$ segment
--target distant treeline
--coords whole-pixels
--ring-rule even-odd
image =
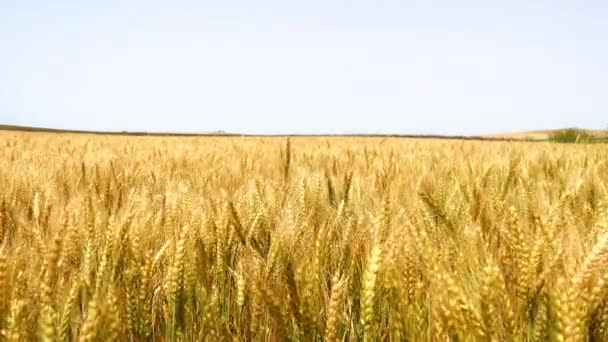
[[[198,133],[182,133],[160,132],[145,132],[113,131],[100,131],[80,130],[58,129],[38,127],[21,126],[11,125],[0,125],[0,130],[9,131],[34,132],[45,133],[59,133],[82,134],[107,135],[141,136],[214,136],[235,135],[239,135],[222,132]]]
[[[0,125],[0,130],[9,131],[35,132],[46,133],[59,133],[82,134],[132,136],[157,136],[180,137],[220,137],[224,136],[233,137],[367,137],[390,138],[407,138],[430,139],[474,140],[481,141],[518,141],[522,139],[492,137],[453,135],[431,135],[399,134],[247,134],[220,132],[198,133],[151,132],[106,131],[71,130],[9,125]]]

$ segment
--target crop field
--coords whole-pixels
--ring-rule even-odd
[[[233,137],[144,137],[5,132],[0,135],[0,340],[85,341],[552,341],[607,341],[608,337],[608,152],[605,145],[575,145],[517,142],[487,142],[429,139],[319,137],[275,138]]]

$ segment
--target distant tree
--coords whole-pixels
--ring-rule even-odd
[[[575,128],[568,128],[552,133],[549,138],[549,141],[553,142],[562,143],[588,143],[597,141],[597,139],[591,134],[583,130]]]

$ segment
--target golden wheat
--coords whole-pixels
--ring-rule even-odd
[[[608,340],[608,154],[603,146],[403,139],[351,138],[132,137],[0,132],[0,268],[0,338],[9,341],[33,340],[92,341],[103,340],[316,341],[369,340],[561,341]]]

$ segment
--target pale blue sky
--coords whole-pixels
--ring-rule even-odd
[[[60,1],[0,0],[0,123],[97,130],[204,131],[222,130],[249,133],[410,133],[474,134],[571,126],[598,128],[608,127],[608,1],[487,1],[323,1],[319,0],[297,1]]]

